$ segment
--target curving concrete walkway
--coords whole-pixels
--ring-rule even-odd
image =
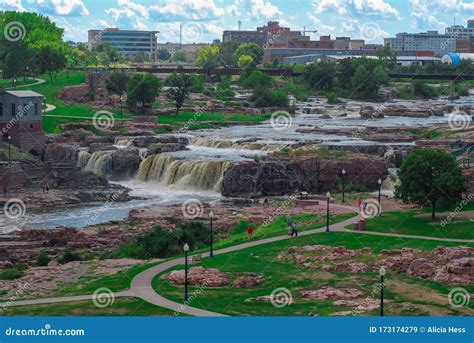
[[[178,313],[182,313],[193,316],[226,316],[222,314],[193,307],[183,303],[179,303],[169,300],[157,293],[152,287],[152,281],[156,275],[165,271],[178,265],[184,264],[184,258],[180,257],[172,260],[167,261],[152,267],[136,275],[133,279],[129,290],[113,293],[115,297],[137,297],[155,305],[172,310]],[[367,231],[355,231],[344,228],[360,218],[358,214],[356,216],[344,221],[330,225],[330,230],[334,232],[350,232],[356,234],[363,234],[394,237],[465,243],[474,243],[474,240],[455,239],[432,237],[388,233]],[[27,300],[11,302],[6,302],[0,303],[0,307],[5,306],[15,306],[65,302],[85,300],[89,300],[93,299],[94,295],[81,295],[77,296],[73,296]],[[249,242],[220,249],[213,251],[217,254],[223,254],[240,250],[259,245],[285,240],[296,239],[287,235],[283,235]],[[297,236],[306,236],[326,231],[326,227],[300,232]],[[336,204],[331,204],[332,208],[337,207],[347,209],[357,213],[358,209],[354,207]],[[210,253],[202,253],[201,257],[208,257]]]
[[[37,81],[36,82],[28,84],[21,85],[14,87],[6,87],[7,90],[13,90],[17,89],[22,88],[33,86],[39,85],[45,83],[45,80],[43,79],[35,78],[33,79]]]

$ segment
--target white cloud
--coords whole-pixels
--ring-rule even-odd
[[[400,14],[397,9],[393,7],[384,0],[314,0],[312,4],[313,8],[316,13],[320,13],[333,11],[341,15],[355,15],[377,17],[388,19],[396,19],[400,18]]]
[[[433,14],[435,10],[433,5],[436,5],[435,0],[428,6],[425,2],[418,0],[410,0],[409,2],[411,10],[410,12],[413,19],[413,25],[416,30],[439,30],[444,31],[444,28],[448,26],[447,24],[443,22],[438,20]]]
[[[28,3],[31,4],[43,13],[45,14],[61,16],[85,16],[89,15],[89,11],[82,1],[83,0],[28,0]]]
[[[2,0],[3,3],[0,5],[0,9],[3,11],[9,10],[18,11],[25,11],[25,9],[22,4],[21,0]]]
[[[225,9],[217,6],[214,2],[214,0],[182,0],[178,1],[174,0],[166,0],[163,5],[154,5],[149,7],[150,19],[157,21],[164,21],[168,22],[173,21],[192,21],[215,20],[223,17],[225,13]]]
[[[249,14],[252,19],[271,19],[277,16],[282,15],[282,13],[277,6],[273,5],[270,1],[260,0],[251,0],[247,3],[248,9]]]

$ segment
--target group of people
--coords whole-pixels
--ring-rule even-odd
[[[297,237],[298,235],[297,227],[296,226],[294,222],[292,221],[290,216],[287,216],[287,220],[288,234],[289,235],[292,237]],[[252,239],[253,232],[254,230],[252,226],[248,226],[247,229],[247,237],[249,241]]]

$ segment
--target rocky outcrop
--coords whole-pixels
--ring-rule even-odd
[[[412,261],[407,271],[408,274],[417,277],[424,278],[428,278],[432,277],[435,273],[435,265],[429,260],[425,258],[420,258]]]
[[[78,152],[79,150],[77,145],[57,143],[46,145],[44,157],[45,162],[58,163],[65,164],[70,163],[74,164],[77,162]]]
[[[465,257],[452,261],[438,270],[434,279],[435,281],[447,283],[460,284],[465,284],[472,285],[474,282],[474,257]]]
[[[346,169],[346,183],[360,183],[371,189],[376,189],[378,178],[384,178],[388,174],[386,161],[381,158],[369,157],[364,156],[342,160],[320,160],[314,157],[307,157],[288,162],[284,160],[276,162],[258,162],[248,161],[237,164],[227,169],[224,174],[222,192],[224,196],[254,197],[267,196],[276,196],[294,193],[299,191],[318,192],[334,189],[341,170]]]
[[[90,96],[89,96],[91,89],[88,84],[79,84],[81,85],[69,86],[62,88],[58,97],[66,102],[71,103],[83,103],[87,102],[91,100]]]
[[[213,268],[193,267],[188,270],[188,283],[192,285],[210,287],[215,287],[224,286],[229,284],[229,279],[226,273],[221,272],[217,269]],[[176,270],[171,272],[168,276],[168,280],[171,284],[178,285],[184,285],[185,281],[185,270]]]
[[[361,117],[365,119],[378,119],[383,118],[387,116],[395,116],[415,118],[426,118],[432,116],[444,116],[444,108],[435,107],[429,108],[422,107],[420,108],[410,108],[402,105],[396,104],[391,104],[389,105],[384,105],[376,107],[370,106],[363,106],[359,112]]]
[[[254,287],[259,284],[261,284],[264,280],[263,274],[255,273],[250,273],[248,274],[240,277],[235,280],[233,284],[233,287],[240,288],[245,288]]]
[[[138,149],[122,149],[124,150],[119,150],[111,154],[111,180],[121,180],[128,179],[134,176],[138,169],[141,161]]]
[[[352,288],[344,289],[339,289],[331,287],[325,287],[318,290],[305,290],[301,291],[302,298],[306,300],[324,300],[329,299],[333,300],[340,299],[354,298],[359,296],[363,293],[357,289]]]

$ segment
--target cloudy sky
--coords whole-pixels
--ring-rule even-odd
[[[209,42],[217,38],[222,38],[222,31],[226,29],[237,29],[238,21],[242,21],[242,29],[249,30],[263,25],[270,20],[278,20],[283,24],[297,30],[303,30],[303,25],[309,30],[318,30],[312,36],[316,39],[321,35],[350,36],[354,38],[362,38],[372,42],[382,42],[384,36],[391,36],[398,32],[418,32],[430,29],[442,31],[454,23],[466,25],[467,19],[474,18],[474,0],[468,0],[0,0],[0,10],[31,11],[47,15],[59,26],[65,29],[65,39],[76,41],[87,41],[87,29],[101,29],[105,27],[118,27],[122,29],[154,30],[159,31],[158,42],[179,41],[179,25],[183,25],[183,42]]]

